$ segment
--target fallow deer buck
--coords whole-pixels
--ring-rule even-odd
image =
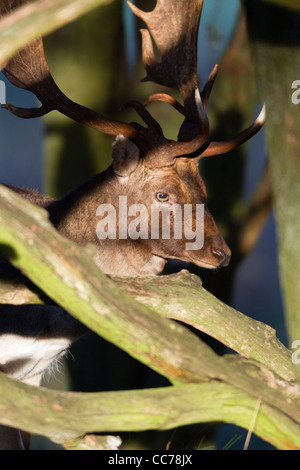
[[[227,153],[252,137],[262,127],[264,119],[264,109],[250,127],[228,141],[216,142],[210,140],[206,107],[217,72],[216,65],[200,93],[197,82],[197,38],[203,0],[157,0],[154,11],[145,13],[129,2],[133,12],[146,23],[147,29],[141,29],[143,60],[147,73],[146,80],[150,80],[160,85],[178,90],[182,99],[182,104],[169,95],[162,93],[150,96],[144,104],[132,100],[127,105],[135,109],[145,124],[125,123],[109,119],[70,100],[57,86],[48,69],[43,50],[42,39],[37,39],[20,51],[8,62],[3,72],[11,83],[34,93],[41,102],[41,108],[25,109],[9,105],[1,106],[17,116],[23,118],[34,118],[56,110],[76,121],[102,132],[117,137],[113,145],[111,166],[59,200],[54,201],[33,191],[12,187],[15,191],[33,203],[47,209],[50,220],[60,233],[81,245],[92,243],[98,247],[94,261],[106,274],[121,275],[156,275],[161,273],[168,259],[176,259],[194,263],[198,266],[209,268],[228,265],[231,254],[208,209],[205,185],[199,174],[198,163],[201,158]],[[8,306],[0,318],[0,370],[21,381],[38,384],[41,376],[50,363],[61,354],[82,331],[78,322],[60,309],[51,306],[42,316],[30,306],[23,306],[22,315],[12,307]],[[140,203],[149,209],[152,204],[171,209],[174,204],[182,206],[189,204],[193,205],[192,226],[196,225],[195,204],[204,205],[204,244],[199,250],[188,250],[186,246],[187,238],[165,240],[161,236],[157,239],[107,239],[99,241],[96,234],[98,205],[105,203],[118,207],[119,196],[126,196],[128,205]],[[183,115],[184,119],[176,141],[166,139],[159,124],[146,109],[147,105],[156,100],[167,102]],[[3,428],[2,448],[23,448],[17,431]],[[23,4],[24,0],[2,0],[0,10],[2,15]],[[153,41],[161,55],[159,63],[155,58]],[[32,331],[31,335],[22,332],[22,328]]]

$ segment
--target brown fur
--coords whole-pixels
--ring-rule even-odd
[[[11,189],[18,194],[31,202],[31,203],[41,207],[45,207],[50,204],[53,200],[52,198],[42,195],[35,190],[27,188],[21,188],[16,186],[10,185],[6,185],[7,187]]]

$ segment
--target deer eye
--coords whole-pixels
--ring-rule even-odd
[[[156,195],[156,199],[160,202],[167,202],[169,199],[169,195],[166,193],[162,192],[158,192]]]

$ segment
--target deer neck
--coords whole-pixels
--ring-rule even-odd
[[[112,178],[110,167],[107,170],[102,173],[97,175],[70,192],[61,199],[57,200],[50,204],[47,208],[50,220],[57,230],[65,236],[70,239],[81,245],[85,245],[88,243],[97,243],[96,228],[96,213],[97,207],[105,202],[112,202],[106,200],[109,195],[106,186]]]
[[[119,196],[124,190],[115,175],[111,166],[108,169],[94,177],[59,200],[52,202],[47,208],[50,220],[59,232],[66,237],[81,245],[93,244],[98,248],[94,260],[100,269],[107,274],[132,276],[145,275],[157,275],[163,270],[166,260],[151,253],[151,248],[137,240],[114,240],[110,239],[99,240],[96,233],[96,228],[98,221],[96,213],[100,204],[112,204],[115,208],[119,201]]]

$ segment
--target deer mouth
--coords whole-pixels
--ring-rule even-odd
[[[188,263],[192,263],[197,266],[200,267],[208,269],[217,269],[222,264],[218,263],[212,263],[214,262],[205,261],[199,258],[196,258],[192,256],[187,252],[182,256],[168,256],[165,258],[166,260],[171,259],[180,260]]]
[[[217,264],[213,264],[202,260],[197,260],[191,257],[189,257],[190,261],[191,262],[197,266],[202,267],[208,269],[216,269],[221,265]]]
[[[196,257],[195,257],[191,254],[187,252],[187,257],[189,262],[191,262],[197,266],[202,267],[208,269],[216,269],[223,265],[222,261],[217,259],[210,260],[208,256],[207,258],[209,259],[203,259]]]

